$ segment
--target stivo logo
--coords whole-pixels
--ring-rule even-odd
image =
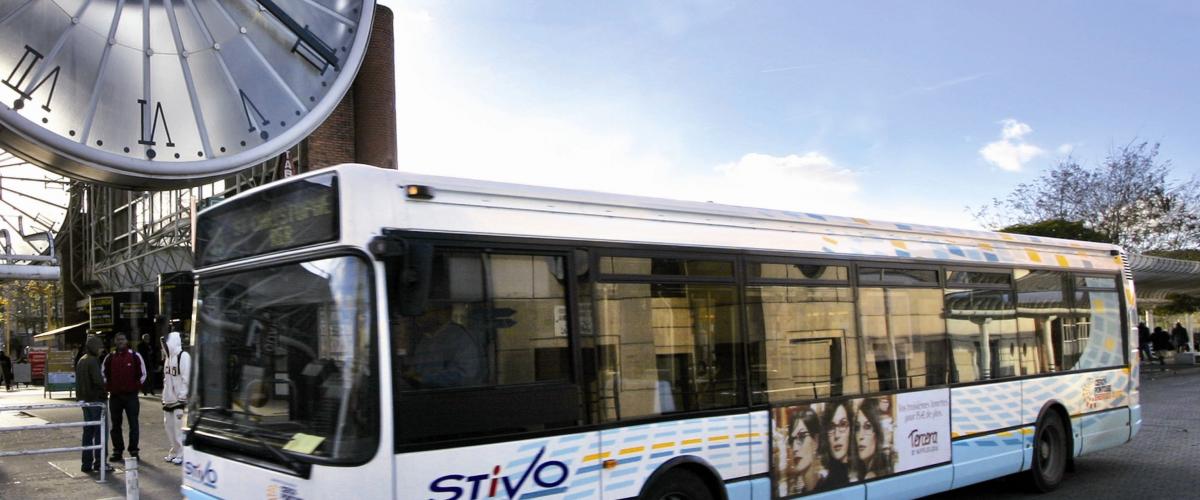
[[[190,462],[184,462],[184,476],[190,480],[198,482],[207,487],[215,488],[218,480],[218,474],[211,466],[211,461],[207,462],[202,469],[198,463]]]
[[[430,500],[449,500],[490,498],[502,495],[508,498],[519,498],[519,494],[530,480],[540,488],[547,489],[558,487],[567,481],[569,474],[568,466],[564,462],[553,460],[541,461],[545,451],[544,446],[524,470],[516,474],[501,476],[501,465],[494,466],[490,474],[467,475],[457,474],[444,475],[432,481],[429,487],[431,492],[444,495]]]

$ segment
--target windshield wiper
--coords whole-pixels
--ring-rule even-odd
[[[233,425],[240,434],[251,439],[261,447],[267,450],[293,470],[299,472],[303,470],[304,464],[268,443],[263,437],[272,437],[265,431],[249,425],[241,425],[236,422],[231,421],[226,423]],[[235,414],[252,415],[252,413],[221,407],[204,407],[198,409],[195,423],[189,428],[188,433],[185,437],[185,445],[191,445],[192,437],[201,420],[207,415],[214,413],[229,417]]]
[[[299,471],[303,468],[303,464],[299,461],[266,442],[262,437],[266,434],[262,431],[254,428],[247,428],[246,436],[250,437],[262,447],[268,450],[285,463],[290,468],[295,471]]]
[[[190,446],[192,443],[194,434],[201,421],[207,414],[218,413],[227,416],[231,415],[231,411],[227,408],[221,407],[203,407],[197,409],[197,415],[195,421],[189,428],[185,437],[183,444]]]

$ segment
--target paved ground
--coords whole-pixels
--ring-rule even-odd
[[[0,500],[33,499],[67,499],[80,500],[125,498],[125,481],[124,464],[114,464],[117,473],[108,476],[106,483],[98,483],[98,477],[80,473],[80,451],[45,455],[0,458]],[[143,460],[139,465],[140,496],[144,499],[163,499],[180,498],[179,487],[181,480],[180,467],[163,461],[167,448],[160,401],[157,397],[143,396],[140,401],[141,449]],[[81,446],[81,427],[32,431],[0,432],[0,451]],[[77,422],[82,420],[82,410],[74,408],[31,411],[22,413],[0,412],[0,428],[44,423]],[[0,405],[43,404],[72,402],[67,393],[54,393],[55,399],[45,399],[40,387],[6,393],[0,385]]]
[[[1183,369],[1148,367],[1142,376],[1143,428],[1133,443],[1077,459],[1075,473],[1069,473],[1063,486],[1052,495],[1036,495],[1023,491],[1019,478],[1005,478],[930,497],[939,500],[959,498],[999,499],[1030,498],[1078,499],[1137,498],[1200,498],[1200,486],[1193,486],[1200,475],[1200,368]],[[105,484],[79,472],[79,452],[37,456],[0,458],[0,500],[21,499],[100,499],[125,498],[125,476],[121,465]],[[179,499],[180,467],[162,462],[161,458],[166,452],[166,438],[161,421],[162,412],[157,398],[143,397],[141,403],[142,452],[145,459],[139,467],[140,497],[148,499]],[[0,450],[79,446],[80,429],[72,428],[0,433]],[[48,422],[78,421],[82,419],[79,409],[34,411],[19,415],[0,413],[0,428]],[[52,402],[43,398],[40,388],[7,393],[0,389],[0,406]],[[58,393],[56,401],[67,402],[66,393]]]

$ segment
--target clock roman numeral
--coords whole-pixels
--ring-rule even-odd
[[[248,128],[247,132],[253,132],[259,129],[251,115],[251,110],[257,117],[261,121],[260,125],[264,127],[270,123],[260,111],[257,107],[240,88],[239,92],[248,124]],[[265,141],[269,136],[267,131],[263,130],[260,135]]]
[[[27,91],[21,90],[33,70],[44,57],[40,52],[25,44],[25,52],[12,71],[2,82],[21,96],[13,105],[13,109],[22,109],[25,101],[32,100],[33,96],[47,81],[51,82],[45,102],[41,107],[48,112],[52,111],[50,106],[60,72],[61,66],[56,66],[31,88]]]
[[[146,137],[146,132],[145,119],[147,115],[146,110],[147,101],[143,99],[138,99],[141,109],[141,115],[142,119],[141,124],[141,138],[138,143],[144,145],[156,145],[155,139],[160,117],[167,137],[167,141],[165,145],[172,148],[176,145],[172,141],[164,111],[162,106],[161,101],[156,102],[150,132],[149,138]]]

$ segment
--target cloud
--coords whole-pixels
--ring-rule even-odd
[[[1065,143],[1056,148],[1057,153],[1062,156],[1069,156],[1073,151],[1076,145],[1068,143]]]
[[[1022,170],[1025,164],[1034,158],[1045,154],[1044,150],[1035,145],[1028,143],[1024,138],[1033,131],[1029,125],[1013,119],[1006,119],[1002,121],[1001,139],[987,144],[979,152],[984,160],[1006,171],[1017,172]]]
[[[507,67],[470,60],[467,50],[455,50],[456,42],[436,15],[396,4],[397,129],[399,169],[412,172],[684,200],[963,227],[978,226],[955,207],[931,202],[914,203],[885,198],[891,186],[872,191],[871,180],[860,167],[843,164],[832,150],[798,149],[767,153],[752,147],[714,157],[696,151],[707,147],[696,147],[671,117],[649,113],[638,97],[615,92],[598,95],[578,93],[553,102],[510,98],[505,89],[495,87],[496,76]]]
[[[802,155],[775,156],[759,153],[748,153],[735,162],[718,165],[714,170],[723,180],[759,186],[759,189],[769,189],[773,186],[780,186],[790,190],[802,188],[806,191],[815,189],[845,194],[857,192],[859,188],[856,173],[850,169],[838,166],[832,159],[818,152],[809,152]]]

